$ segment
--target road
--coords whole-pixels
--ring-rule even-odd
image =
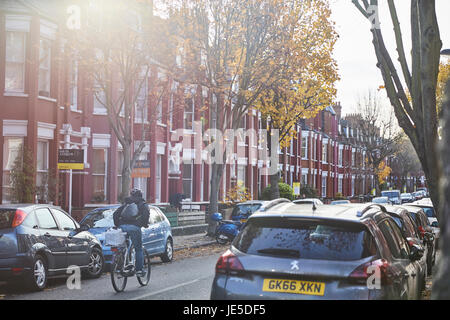
[[[152,259],[152,272],[149,285],[145,287],[140,287],[135,277],[129,279],[125,291],[121,293],[116,293],[112,286],[109,273],[103,275],[98,279],[93,279],[81,280],[81,289],[68,289],[66,283],[67,279],[56,279],[52,280],[49,287],[43,291],[30,293],[18,290],[4,285],[0,285],[0,298],[6,300],[62,300],[66,299],[75,300],[209,300],[210,292],[215,270],[215,265],[221,253],[214,253],[212,254],[172,261],[171,263],[161,263],[159,258]]]

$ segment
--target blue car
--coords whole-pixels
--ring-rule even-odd
[[[170,262],[173,258],[173,240],[170,223],[160,209],[154,206],[149,206],[150,215],[148,228],[142,228],[142,242],[144,247],[151,256],[159,256],[163,262]],[[80,225],[89,225],[90,227],[89,231],[96,236],[102,245],[103,253],[105,260],[105,264],[110,265],[112,261],[113,254],[110,247],[104,244],[105,237],[105,233],[109,228],[114,227],[113,214],[116,209],[119,208],[119,205],[115,205],[111,206],[98,208],[91,211],[81,220]]]

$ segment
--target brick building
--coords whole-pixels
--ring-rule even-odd
[[[9,174],[21,146],[26,146],[33,154],[37,172],[34,183],[45,188],[48,178],[53,172],[60,198],[56,201],[66,210],[69,206],[69,191],[72,190],[72,206],[82,208],[88,204],[117,203],[120,192],[122,150],[117,138],[108,123],[105,109],[94,97],[94,85],[87,79],[85,71],[70,54],[64,34],[64,8],[59,1],[17,1],[8,0],[0,2],[0,128],[0,158],[2,162],[0,197],[3,204],[11,201]],[[160,108],[161,121],[150,122],[150,135],[140,156],[140,160],[150,160],[151,178],[133,178],[133,186],[140,188],[149,203],[168,203],[172,194],[182,193],[193,202],[203,202],[209,199],[210,168],[205,159],[204,152],[182,147],[177,139],[172,138],[176,129],[183,128],[186,138],[195,139],[194,122],[211,116],[210,112],[197,107],[206,97],[205,88],[198,86],[188,86],[169,79],[171,90],[164,96],[160,105],[155,106],[144,90],[141,99],[148,112],[135,112],[135,145],[139,142],[140,125],[151,112],[151,108]],[[279,151],[280,158],[279,167],[285,182],[291,185],[295,182],[314,187],[323,198],[334,198],[338,192],[349,197],[369,193],[375,182],[373,175],[365,166],[364,158],[365,152],[358,144],[359,135],[341,117],[341,104],[325,108],[313,119],[302,119],[297,125],[298,135],[289,148]],[[269,178],[261,173],[266,160],[247,156],[259,148],[258,141],[247,138],[240,146],[245,148],[245,157],[234,155],[233,163],[227,164],[222,179],[219,199],[224,199],[226,192],[239,181],[243,182],[255,200],[268,183]],[[57,150],[62,148],[83,149],[85,169],[74,171],[71,182],[68,171],[57,169]],[[246,129],[253,129],[257,132],[263,127],[260,113],[251,110],[245,117],[242,126]],[[155,65],[147,82],[164,72]],[[46,195],[38,195],[37,201],[47,201]],[[199,156],[203,161],[193,161]]]

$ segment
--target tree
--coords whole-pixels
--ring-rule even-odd
[[[267,63],[279,66],[277,70],[271,73],[269,82],[267,76],[261,78],[261,85],[264,89],[256,104],[256,108],[260,110],[269,127],[267,140],[269,141],[273,130],[278,130],[279,144],[280,148],[289,147],[297,135],[297,126],[299,119],[313,117],[321,110],[332,103],[336,94],[335,83],[338,79],[336,61],[332,58],[333,48],[338,36],[330,19],[331,11],[327,1],[322,0],[306,1],[293,1],[285,1],[285,10],[281,12],[277,40],[272,43],[271,52],[275,52]],[[279,173],[270,175],[271,199],[279,198],[280,194],[278,189]],[[270,153],[279,151],[268,143]],[[283,164],[286,164],[286,153],[284,151]]]
[[[37,170],[34,164],[34,156],[32,152],[26,147],[22,146],[22,147],[17,155],[10,172],[11,190],[11,198],[13,202],[20,203],[34,203],[36,199],[34,199],[37,189],[35,183],[35,178]]]
[[[242,119],[258,99],[265,87],[264,82],[271,81],[279,66],[270,62],[278,51],[273,50],[279,34],[280,21],[287,8],[283,1],[275,0],[237,0],[208,1],[198,0],[174,0],[167,3],[170,19],[175,26],[176,34],[181,44],[179,50],[183,60],[178,77],[184,82],[207,88],[210,119],[209,144],[221,145],[222,153],[216,154],[216,148],[211,153],[211,172],[209,213],[217,212],[219,189],[226,161],[230,155],[229,146],[235,140],[230,136],[227,143],[218,135],[229,129],[234,133],[241,127]],[[213,232],[214,225],[210,222],[209,233]]]
[[[435,207],[439,209],[439,186],[441,170],[436,147],[438,121],[436,107],[436,91],[439,68],[440,52],[442,45],[436,15],[434,0],[411,0],[411,10],[410,15],[412,40],[411,63],[408,63],[404,48],[402,34],[395,5],[393,0],[387,1],[395,35],[397,53],[401,68],[402,80],[385,45],[383,35],[378,25],[379,19],[376,12],[378,5],[378,0],[360,0],[351,0],[357,9],[368,19],[373,23],[371,28],[373,43],[377,59],[377,65],[381,72],[388,97],[394,109],[394,112],[400,126],[410,139],[419,158],[426,177],[432,201]],[[411,93],[411,102],[408,98],[407,92]],[[438,220],[440,216],[438,211]]]
[[[443,110],[442,125],[442,139],[439,145],[439,151],[442,158],[444,178],[442,180],[440,199],[440,203],[441,221],[439,221],[440,225],[440,241],[439,246],[441,250],[441,257],[438,262],[437,267],[437,273],[433,276],[432,299],[450,299],[450,286],[448,280],[450,276],[450,228],[449,224],[450,210],[450,80],[447,80],[443,97],[442,110]]]
[[[167,77],[159,77],[158,73],[162,65],[169,69],[174,56],[171,51],[171,44],[166,24],[160,19],[153,17],[152,7],[138,1],[132,5],[128,1],[120,0],[111,5],[99,1],[92,6],[99,6],[98,10],[91,13],[90,17],[81,30],[69,34],[75,57],[79,62],[79,66],[87,72],[90,83],[93,88],[95,104],[102,106],[106,111],[108,122],[123,149],[122,184],[122,194],[118,197],[123,198],[128,195],[131,185],[131,172],[134,165],[144,147],[149,135],[149,131],[153,124],[161,118],[157,106],[168,89],[169,83]],[[135,134],[140,129],[140,145],[134,147]],[[141,116],[142,123],[137,124],[135,120],[138,112]],[[150,122],[145,122],[147,110],[150,110]],[[93,9],[87,5],[86,12]]]
[[[358,100],[354,114],[347,115],[345,118],[355,130],[356,128],[361,138],[359,142],[365,152],[365,161],[367,166],[379,177],[385,166],[380,164],[388,157],[394,155],[397,151],[400,143],[404,134],[398,127],[395,121],[392,109],[382,104],[379,95],[374,91],[369,91],[366,95]],[[381,182],[377,185],[377,194],[379,194]]]

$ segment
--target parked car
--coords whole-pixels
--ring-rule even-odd
[[[388,197],[392,204],[401,204],[401,201],[400,190],[383,190],[385,191],[381,191],[381,196],[384,197],[384,196]]]
[[[49,205],[23,204],[12,204],[8,205],[0,205],[0,280],[9,281],[18,281],[33,290],[44,290],[50,277],[66,274],[69,266],[79,266],[86,276],[95,278],[100,276],[104,265],[104,259],[99,241],[92,234],[82,227],[65,212],[61,208]]]
[[[426,277],[427,275],[431,275],[432,265],[432,261],[427,259],[432,257],[433,252],[428,250],[429,248],[424,238],[420,236],[420,232],[412,218],[407,210],[399,206],[385,206],[387,212],[394,220],[397,224],[401,230],[404,237],[411,244],[418,244],[424,247],[424,254],[422,258],[417,261],[419,272],[420,281],[422,290],[425,289]]]
[[[415,197],[410,193],[402,193],[400,197],[401,197],[401,201],[402,205],[404,203],[409,203],[415,201]]]
[[[335,200],[330,203],[332,205],[344,204],[347,204],[352,203],[348,200]]]
[[[248,217],[256,211],[263,207],[271,201],[267,201],[251,200],[253,201],[248,201],[236,204],[231,214],[231,219],[234,221],[238,221],[244,223],[247,221]]]
[[[375,197],[372,199],[372,203],[383,204],[387,204],[385,205],[391,204],[392,204],[392,203],[387,196],[383,196],[385,197]]]
[[[320,199],[314,198],[306,198],[302,199],[299,199],[292,201],[292,203],[297,204],[315,204],[317,206],[319,205],[323,205],[323,203]]]
[[[173,240],[170,223],[160,209],[154,206],[149,206],[150,214],[148,228],[142,228],[142,242],[144,247],[151,256],[159,256],[163,262],[170,262],[173,258]],[[105,233],[109,228],[114,227],[113,214],[119,205],[100,208],[90,211],[80,222],[80,224],[89,226],[89,231],[97,237],[101,244],[106,265],[111,265],[113,254],[110,247],[104,244],[105,237]]]
[[[419,236],[423,243],[427,246],[428,250],[427,257],[427,267],[428,275],[431,275],[432,271],[432,267],[435,263],[436,258],[437,240],[436,236],[428,220],[426,215],[421,208],[413,206],[407,206],[403,206],[403,208],[407,210],[408,213],[411,217],[414,222],[415,227]]]
[[[438,240],[440,235],[440,231],[439,224],[437,219],[435,210],[430,198],[423,198],[422,200],[413,202],[414,203],[406,204],[413,206],[418,207],[423,209],[424,213],[425,213],[433,231],[434,235],[436,238],[436,244],[438,244]]]
[[[280,203],[269,210],[255,213],[250,217],[246,225],[234,240],[231,246],[217,261],[216,272],[211,291],[210,299],[415,299],[419,298],[420,286],[417,263],[423,256],[423,248],[417,244],[410,245],[402,235],[400,228],[381,206],[372,204],[322,205],[314,209],[307,206],[300,206],[289,203]],[[370,277],[378,269],[381,281],[373,283]]]
[[[413,193],[416,201],[419,200],[423,199],[424,197],[424,193],[421,191],[417,191]]]

